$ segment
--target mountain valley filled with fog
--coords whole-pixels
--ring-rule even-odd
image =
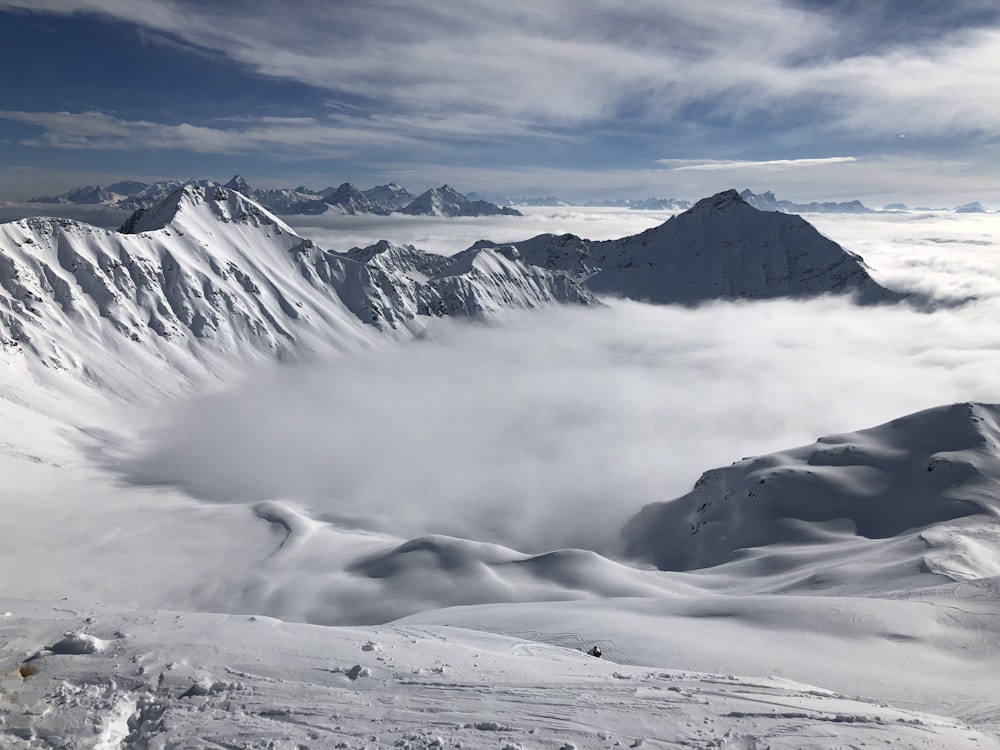
[[[1,460],[8,524],[5,651],[18,662],[3,688],[25,710],[6,708],[3,727],[17,747],[62,742],[92,726],[100,747],[192,747],[232,733],[285,747],[317,742],[550,746],[650,742],[785,747],[873,741],[983,747],[993,741],[998,713],[989,696],[998,625],[993,605],[1000,565],[996,491],[1000,480],[1000,416],[993,405],[998,357],[991,321],[1000,302],[1000,275],[989,267],[1000,233],[994,217],[946,212],[810,215],[808,220],[753,208],[730,191],[675,215],[579,207],[529,208],[527,217],[429,218],[420,227],[439,253],[386,241],[351,250],[344,246],[365,233],[402,231],[390,216],[381,227],[360,216],[297,229],[233,190],[189,183],[115,232],[61,219],[27,219],[3,225],[4,389]],[[566,702],[539,718],[528,707],[544,684],[548,691],[581,690],[644,712],[644,695],[670,697],[671,713],[640,724],[618,712],[589,720]],[[625,237],[592,242],[580,236],[602,225]],[[303,721],[331,689],[336,709]],[[643,301],[650,282],[671,300]],[[528,240],[518,234],[542,225],[554,231]],[[432,709],[446,688],[455,694],[447,709]],[[592,277],[617,287],[587,292]],[[417,715],[444,711],[431,727]]]

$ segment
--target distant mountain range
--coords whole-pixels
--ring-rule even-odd
[[[620,198],[578,202],[569,201],[552,196],[522,198],[491,196],[473,192],[463,195],[447,184],[426,191],[418,196],[393,182],[367,189],[360,189],[349,182],[315,191],[304,186],[268,189],[251,187],[242,176],[237,175],[222,186],[240,193],[278,215],[316,215],[325,213],[387,215],[393,213],[416,215],[465,217],[506,215],[521,216],[516,207],[553,207],[579,205],[587,207],[680,212],[691,208],[692,202],[683,199],[650,197],[643,199]],[[28,203],[96,205],[131,211],[155,206],[186,182],[181,180],[169,180],[150,183],[128,180],[104,186],[92,185],[75,188],[56,196],[40,196],[29,199]],[[757,194],[746,188],[740,194],[742,199],[758,210],[788,213],[836,213],[867,214],[878,212],[857,200],[840,202],[816,201],[801,203],[776,198],[772,190]],[[950,209],[919,207],[911,210],[905,203],[889,203],[880,210],[889,212],[922,211],[946,211]],[[980,202],[976,201],[951,208],[956,213],[990,213]],[[197,184],[204,188],[221,184],[210,180],[197,180]]]
[[[741,198],[754,207],[763,211],[778,211],[788,213],[872,213],[875,212],[857,200],[846,202],[812,202],[805,204],[777,199],[772,191],[766,191],[761,194],[756,194],[746,188],[740,194]]]
[[[237,175],[222,186],[252,199],[269,210],[280,215],[314,215],[326,213],[387,215],[396,212],[412,215],[451,216],[490,216],[497,215],[520,216],[520,212],[510,207],[503,207],[478,199],[470,199],[447,185],[431,189],[417,197],[393,182],[362,191],[350,183],[317,191],[304,187],[270,189],[252,188],[242,176]],[[154,207],[186,183],[180,180],[168,180],[149,184],[136,181],[125,181],[106,186],[88,186],[76,188],[57,196],[41,196],[30,199],[31,203],[102,205],[131,211]],[[199,179],[196,184],[205,188],[220,186],[215,181]]]
[[[484,200],[490,200],[504,206],[549,207],[580,205],[587,207],[627,208],[635,210],[664,210],[675,211],[684,210],[691,207],[691,201],[669,198],[659,198],[653,197],[642,199],[609,199],[576,203],[551,196],[522,198],[505,197],[503,198],[486,196],[470,192],[469,197]]]

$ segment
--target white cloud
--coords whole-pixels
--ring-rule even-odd
[[[858,161],[855,157],[824,157],[820,158],[780,159],[758,161],[740,160],[709,160],[665,159],[657,160],[657,163],[675,172],[694,171],[713,171],[762,169],[769,170],[819,166],[832,164],[847,163]]]
[[[5,0],[0,7],[54,13],[95,12],[119,18],[227,56],[264,74],[301,81],[343,95],[364,97],[378,110],[426,120],[450,111],[461,133],[463,116],[495,121],[493,132],[569,127],[588,123],[637,121],[666,122],[693,105],[739,119],[759,112],[812,111],[807,127],[815,132],[848,131],[858,135],[998,132],[1000,101],[986,95],[1000,72],[1000,30],[954,31],[929,42],[887,45],[885,53],[853,53],[859,20],[820,10],[808,12],[776,0],[753,3],[635,2],[628,4],[526,0],[499,4],[483,0],[432,6],[383,1],[343,5],[315,1],[296,3],[294,13],[279,3],[242,3],[237,14],[227,4],[192,4],[161,0],[138,3],[119,0]]]
[[[177,149],[207,154],[251,154],[264,150],[287,156],[290,152],[300,158],[321,155],[327,157],[342,155],[353,148],[411,145],[415,142],[397,131],[380,125],[374,121],[334,117],[324,119],[268,117],[257,119],[245,118],[214,121],[227,127],[195,125],[190,123],[168,124],[143,120],[128,120],[103,112],[35,112],[0,110],[0,118],[40,127],[43,135],[23,142],[29,145],[42,145],[56,148],[118,151],[138,149]]]
[[[555,309],[510,317],[490,326],[443,323],[421,342],[307,367],[282,369],[250,380],[231,392],[176,405],[123,466],[133,481],[174,484],[208,500],[240,503],[274,498],[293,503],[315,518],[408,536],[437,532],[500,543],[535,551],[570,545],[613,551],[621,523],[644,504],[684,493],[703,470],[746,456],[812,442],[818,435],[861,428],[936,404],[965,400],[1000,401],[995,374],[1000,364],[1000,275],[990,260],[1000,246],[1000,234],[986,216],[963,219],[951,215],[831,219],[824,229],[864,252],[882,280],[952,296],[975,292],[980,302],[929,314],[906,308],[857,308],[840,299],[711,305],[690,309],[619,303],[600,310]]]
[[[293,216],[285,217],[299,233],[315,240],[324,248],[342,251],[358,246],[366,246],[385,238],[398,244],[412,244],[426,251],[450,255],[467,248],[477,241],[485,238],[498,243],[512,243],[546,232],[561,234],[569,232],[591,239],[612,239],[637,233],[662,223],[672,214],[666,211],[635,211],[617,208],[563,207],[521,207],[524,217],[439,217],[395,215],[389,216],[323,214],[312,216]]]
[[[913,205],[952,206],[978,199],[988,206],[1000,208],[1000,187],[996,181],[995,156],[984,155],[982,159],[965,160],[909,155],[889,155],[801,165],[789,169],[734,166],[724,170],[674,170],[663,167],[644,169],[568,169],[532,166],[490,167],[443,164],[389,162],[372,165],[387,178],[405,184],[448,182],[472,190],[519,196],[553,195],[578,201],[619,196],[660,196],[695,200],[726,189],[748,187],[756,192],[771,189],[781,198],[805,202],[813,200],[861,200],[874,207],[902,200]]]

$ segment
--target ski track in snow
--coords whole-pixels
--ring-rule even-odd
[[[265,618],[162,612],[141,614],[94,607],[78,614],[7,599],[1,605],[11,613],[0,621],[4,659],[16,665],[5,673],[0,708],[6,748],[87,747],[98,749],[193,747],[252,748],[351,747],[508,747],[814,748],[879,746],[971,748],[995,746],[994,740],[962,722],[843,695],[787,681],[628,666],[568,649],[452,628],[400,626],[333,629],[283,623]],[[37,641],[44,633],[50,640],[68,628],[108,637],[108,649],[90,654],[53,654]]]
[[[231,393],[233,377],[272,357],[268,340],[240,327],[222,338],[242,363],[217,355],[181,330],[147,349],[116,348],[117,358],[92,356],[117,335],[101,316],[120,301],[80,243],[85,231],[57,220],[44,225],[65,235],[47,279],[60,303],[51,309],[53,337],[16,301],[10,304],[49,361],[38,367],[15,346],[5,350],[0,419],[0,490],[8,535],[0,561],[0,749],[130,750],[193,748],[300,750],[325,747],[662,748],[1000,748],[1000,611],[1000,533],[997,522],[1000,473],[993,406],[962,403],[707,472],[687,496],[646,508],[625,532],[641,562],[626,564],[586,549],[562,549],[526,554],[502,544],[435,534],[409,538],[350,514],[319,513],[302,498],[229,498],[226,504],[197,503],[174,482],[124,483],[114,466],[131,456],[149,407],[204,388]],[[526,271],[512,251],[458,253],[445,267],[417,250],[385,244],[365,248],[337,263],[371,263],[371,274],[397,273],[416,289],[433,277],[461,292],[453,312],[492,312],[494,302],[532,307],[558,296],[588,302],[546,275]],[[288,268],[282,282],[301,292],[312,313],[295,331],[320,354],[387,346],[420,332],[414,300],[404,301],[398,330],[377,331],[342,304],[332,334],[323,331],[322,284],[301,287]],[[979,269],[987,224],[974,216],[945,236],[937,225],[921,230],[918,244],[972,247],[957,263]],[[899,255],[885,254],[899,287],[960,300],[967,284],[953,278],[934,290]],[[243,309],[277,317],[253,300],[265,285],[248,277],[227,292]],[[823,219],[863,243],[863,230],[882,218]],[[302,239],[283,223],[265,225],[283,251]],[[241,226],[230,249],[244,266],[252,256],[240,245],[257,230]],[[205,239],[219,228],[201,214],[189,233]],[[231,446],[223,439],[196,449],[204,461]],[[23,297],[24,266],[4,281]],[[131,325],[152,309],[122,305]],[[874,499],[901,504],[891,513],[870,511]],[[989,305],[989,274],[974,281]],[[97,232],[100,247],[116,248],[112,233]],[[187,312],[155,309],[175,325]],[[369,290],[390,309],[393,303],[375,283]],[[86,323],[89,336],[74,335],[72,326]],[[814,506],[785,504],[812,497]],[[857,533],[876,521],[878,533]],[[598,644],[604,658],[585,655]]]

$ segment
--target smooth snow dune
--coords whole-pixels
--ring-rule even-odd
[[[740,461],[730,467],[711,470],[702,475],[691,492],[679,499],[647,506],[623,528],[622,537],[626,553],[665,570],[691,570],[711,567],[734,559],[738,551],[779,543],[824,542],[811,534],[810,524],[846,521],[858,536],[879,540],[977,514],[996,526],[1000,507],[1000,405],[965,403],[925,410],[867,430],[822,438],[810,446]],[[985,566],[974,577],[988,577],[1000,574],[991,555],[979,556]],[[970,556],[960,577],[970,578]],[[937,572],[948,572],[939,554]],[[923,538],[930,545],[934,537]]]
[[[464,604],[626,597],[655,597],[698,592],[697,588],[680,578],[630,567],[585,550],[561,550],[532,556],[500,545],[438,536],[403,541],[380,534],[339,528],[333,524],[313,522],[287,506],[274,502],[256,506],[255,513],[274,528],[270,543],[258,548],[257,561],[236,573],[237,579],[201,594],[195,602],[176,600],[185,606],[208,610],[264,614],[288,620],[333,625],[381,623],[417,612]]]

